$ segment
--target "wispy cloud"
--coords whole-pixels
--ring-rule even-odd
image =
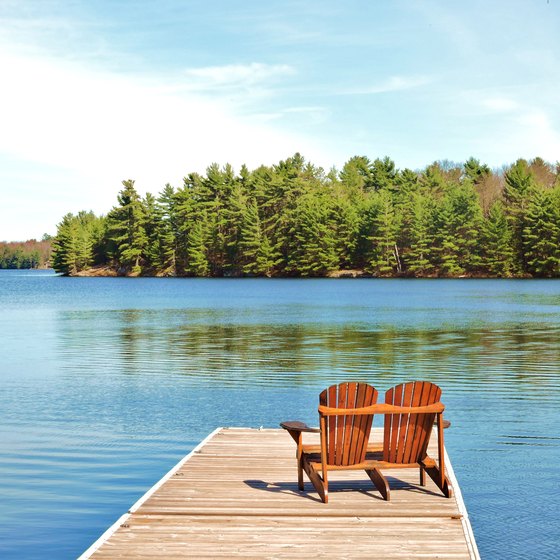
[[[280,78],[294,75],[296,72],[295,68],[289,65],[271,65],[255,62],[250,64],[240,64],[187,69],[184,73],[187,81],[186,86],[197,90],[208,90],[224,88],[236,88],[241,87],[245,88],[257,85],[265,85],[276,81]]]
[[[296,118],[301,125],[301,123],[318,124],[324,122],[328,117],[330,113],[326,107],[318,106],[298,106],[296,107],[290,107],[270,112],[264,112],[256,114],[255,118],[263,122],[278,120],[287,118],[290,119]]]
[[[518,157],[529,158],[539,156],[553,162],[558,160],[560,152],[560,133],[555,125],[554,118],[555,111],[554,106],[539,99],[524,87],[471,90],[463,91],[461,95],[450,97],[448,101],[450,118],[461,127],[470,127],[472,123],[477,122],[477,136],[469,139],[474,154],[488,161],[507,163]]]
[[[433,80],[426,76],[393,76],[381,82],[363,87],[352,88],[341,91],[340,93],[344,95],[370,95],[387,93],[412,89],[420,87],[428,84]]]

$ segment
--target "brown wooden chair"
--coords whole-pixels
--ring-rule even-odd
[[[390,500],[390,490],[388,482],[380,470],[398,468],[420,468],[420,485],[425,485],[425,473],[429,475],[446,497],[451,497],[451,489],[444,472],[443,405],[440,401],[441,389],[435,385],[427,382],[415,381],[399,385],[387,391],[384,404],[376,404],[378,392],[371,386],[361,383],[345,383],[331,386],[320,394],[319,416],[320,429],[311,428],[300,422],[285,422],[280,425],[288,431],[297,444],[298,486],[303,491],[303,471],[305,471],[323,501],[328,503],[328,470],[364,470],[385,499]],[[368,442],[374,414],[385,414],[383,445],[376,445]],[[427,455],[427,449],[435,419],[438,427],[438,463]],[[302,432],[320,432],[320,445],[302,445]]]
[[[333,470],[361,468],[367,452],[382,448],[380,446],[374,447],[368,445],[373,418],[373,414],[356,414],[356,411],[367,409],[377,402],[378,392],[375,388],[365,383],[348,382],[337,385],[333,385],[321,392],[319,397],[320,429],[312,428],[300,422],[286,422],[279,424],[289,432],[297,444],[298,488],[304,491],[303,472],[304,470],[324,503],[328,503],[328,471]],[[320,433],[320,445],[302,445],[302,432],[311,432]],[[322,414],[320,409],[333,410],[340,412],[335,414]]]
[[[374,475],[369,474],[380,493],[388,500],[390,499],[389,484],[381,472],[382,469],[404,468],[420,468],[420,485],[425,486],[425,474],[427,473],[446,497],[451,497],[452,493],[445,471],[444,430],[450,423],[443,420],[444,405],[440,402],[441,390],[436,384],[420,381],[414,381],[395,386],[386,392],[384,410],[380,411],[385,415],[384,422],[383,453],[380,459],[374,458],[372,464]],[[437,426],[438,442],[438,462],[428,456],[427,450],[435,421]]]

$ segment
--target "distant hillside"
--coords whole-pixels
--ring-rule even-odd
[[[46,268],[50,265],[51,249],[51,240],[49,236],[44,236],[44,239],[40,241],[33,239],[23,242],[0,242],[0,269],[27,269]]]

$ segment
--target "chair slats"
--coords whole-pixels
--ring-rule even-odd
[[[366,455],[369,438],[373,421],[373,415],[363,415],[356,417],[361,421],[360,434],[357,444],[355,460],[356,463],[363,461]],[[370,402],[378,400],[375,394],[375,389],[368,385],[364,385],[364,397],[359,406],[368,406]]]
[[[327,461],[328,465],[345,466],[352,465],[364,461],[373,419],[371,415],[345,415],[325,417],[327,429]],[[376,404],[378,393],[373,387],[364,383],[349,382],[331,386],[320,394],[320,404],[332,407],[349,409],[354,408],[359,408]]]
[[[343,429],[339,433],[343,440],[343,452],[337,464],[340,465],[346,465],[351,464],[349,460],[351,449],[352,436],[353,432],[354,417],[350,415],[346,415],[339,418],[343,425]],[[352,382],[347,384],[347,406],[351,408],[355,407],[358,383]]]
[[[395,457],[394,461],[397,463],[403,463],[404,455],[406,444],[408,429],[408,423],[409,415],[402,414],[398,416],[397,428],[398,432],[397,448],[395,451]],[[401,394],[401,399],[399,406],[411,405],[412,403],[414,385],[406,383],[403,387]]]
[[[339,418],[338,423],[339,427],[342,427],[342,433],[340,433],[340,428],[337,435],[335,448],[335,458],[334,463],[341,463],[343,459],[344,439],[343,433],[345,427],[343,418]],[[338,401],[337,408],[346,408],[348,400],[348,384],[344,383],[339,385],[338,396]]]
[[[422,460],[425,456],[435,417],[435,414],[400,414],[385,416],[384,461],[400,464],[416,463]],[[430,405],[438,402],[442,391],[433,383],[416,381],[399,385],[387,391],[385,398],[385,403],[404,407],[409,406],[413,407]]]

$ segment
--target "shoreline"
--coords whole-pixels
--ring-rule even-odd
[[[403,274],[391,276],[379,276],[369,273],[362,269],[344,269],[332,271],[325,274],[312,276],[282,275],[261,276],[238,274],[229,274],[221,276],[200,276],[165,274],[155,274],[145,273],[137,275],[128,272],[118,268],[113,265],[101,265],[66,275],[69,277],[97,277],[142,278],[229,278],[233,279],[254,278],[299,279],[311,278],[344,279],[464,279],[558,279],[558,277],[535,277],[527,275],[523,275],[507,277],[469,274],[453,276],[439,276],[435,275],[417,276],[407,275]]]

